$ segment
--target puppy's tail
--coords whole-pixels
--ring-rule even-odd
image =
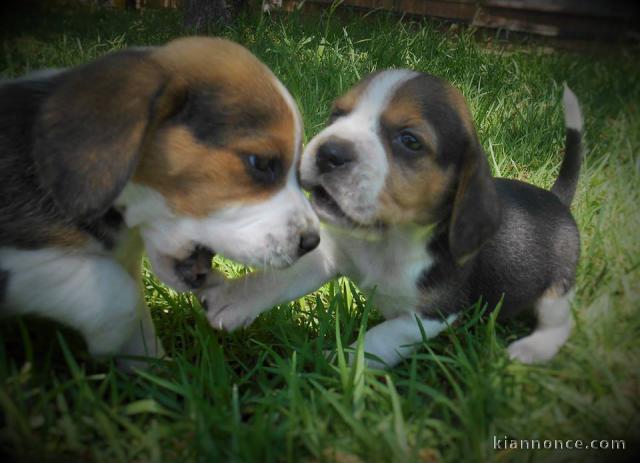
[[[563,97],[563,106],[566,130],[565,153],[564,159],[560,168],[559,175],[552,187],[551,190],[561,201],[565,205],[570,206],[576,190],[582,159],[582,144],[583,118],[577,97],[565,83]]]

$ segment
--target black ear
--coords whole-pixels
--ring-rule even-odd
[[[501,215],[501,210],[494,183],[486,157],[478,142],[474,138],[470,147],[465,154],[456,192],[449,230],[449,243],[451,252],[457,263],[462,264],[466,260],[474,255],[487,240],[493,236],[499,226]]]
[[[150,52],[138,50],[121,52],[106,56],[87,65],[70,70],[61,76],[59,87],[43,102],[35,122],[33,157],[41,184],[66,214],[76,219],[89,219],[106,212],[134,172],[141,152],[155,123],[173,102],[166,72],[148,56]]]

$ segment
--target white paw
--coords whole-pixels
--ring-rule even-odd
[[[211,326],[216,329],[223,330],[230,332],[234,331],[240,328],[244,328],[250,325],[256,317],[243,308],[231,304],[214,314],[208,314],[207,317]]]
[[[207,312],[207,319],[212,327],[219,330],[232,331],[250,325],[260,312],[251,301],[251,297],[244,292],[242,288],[233,283],[228,283],[203,290],[200,293],[200,298]]]
[[[542,333],[535,333],[510,344],[507,349],[511,360],[516,360],[526,364],[540,363],[550,360],[557,352],[559,348],[558,344],[547,336],[542,335]]]

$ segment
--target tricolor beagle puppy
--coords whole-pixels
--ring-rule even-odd
[[[390,70],[371,75],[335,101],[329,125],[311,141],[303,154],[300,168],[303,187],[311,192],[312,204],[323,222],[320,246],[289,269],[280,272],[258,273],[205,290],[201,295],[208,305],[208,317],[212,326],[232,330],[248,323],[266,308],[304,295],[340,273],[352,279],[366,292],[374,292],[374,304],[388,320],[366,332],[364,349],[389,366],[406,357],[423,337],[417,319],[428,338],[437,335],[463,311],[481,298],[492,308],[504,297],[501,315],[510,315],[527,308],[535,308],[539,325],[532,334],[508,346],[511,357],[528,363],[551,359],[567,339],[571,329],[570,303],[580,249],[579,233],[569,209],[575,191],[580,168],[582,118],[576,97],[567,87],[564,94],[567,146],[559,176],[550,192],[516,180],[493,178],[461,92],[435,76],[404,70]]]
[[[32,314],[53,319],[81,331],[92,354],[162,355],[141,288],[141,256],[145,249],[158,278],[177,290],[188,290],[205,283],[214,251],[248,265],[286,267],[319,243],[319,222],[298,184],[296,171],[301,150],[302,122],[292,96],[267,67],[243,47],[222,39],[184,38],[157,48],[130,49],[110,54],[88,64],[68,70],[48,71],[0,83],[0,314]]]

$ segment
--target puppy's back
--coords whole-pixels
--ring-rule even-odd
[[[471,276],[472,294],[482,297],[489,302],[489,307],[495,306],[504,294],[501,316],[510,316],[528,307],[546,291],[554,286],[561,292],[567,291],[574,285],[576,268],[580,252],[580,241],[578,229],[569,209],[554,193],[526,183],[509,179],[495,179],[496,188],[503,208],[502,220],[494,237],[487,242],[478,255],[477,269]]]

